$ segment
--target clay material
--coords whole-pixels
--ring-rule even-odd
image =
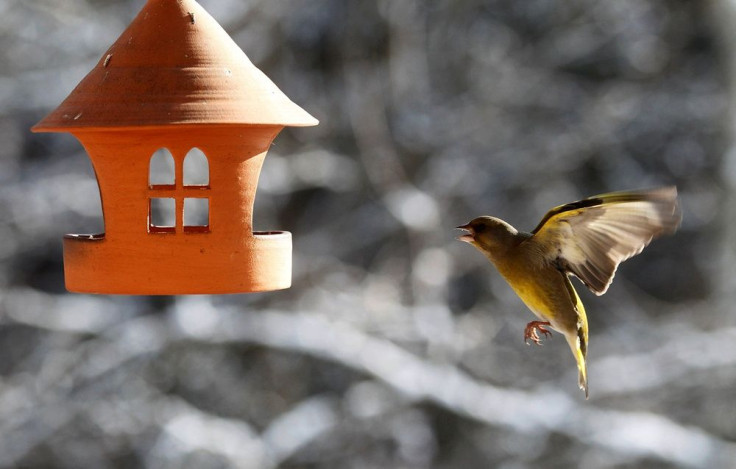
[[[136,18],[60,106],[33,128],[34,132],[71,132],[83,144],[92,161],[100,189],[106,233],[90,235],[67,235],[64,239],[65,284],[70,291],[95,293],[142,294],[234,293],[273,290],[291,286],[291,234],[283,231],[253,232],[252,212],[258,178],[269,145],[284,126],[316,126],[317,120],[291,101],[260,71],[256,68],[216,21],[193,0],[150,0]],[[193,147],[202,151],[208,160],[209,178],[207,185],[184,185],[183,160]],[[161,148],[167,149],[174,159],[174,184],[150,184],[149,173],[152,155]],[[204,223],[187,227],[184,212],[185,199],[205,199],[209,210]],[[172,226],[155,226],[151,212],[154,199],[168,199],[176,209]]]

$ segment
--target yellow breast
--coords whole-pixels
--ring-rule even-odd
[[[554,323],[557,317],[572,309],[573,304],[570,297],[570,293],[565,285],[566,280],[560,272],[548,265],[532,265],[517,262],[503,266],[497,266],[501,274],[529,309],[540,319]]]

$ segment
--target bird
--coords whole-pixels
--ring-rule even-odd
[[[638,254],[654,239],[667,234],[673,234],[680,225],[682,217],[675,185],[653,189],[605,193],[555,207],[548,211],[531,232],[519,231],[507,222],[493,216],[481,216],[457,228],[465,232],[456,239],[472,245],[485,255],[524,303],[540,319],[528,323],[524,331],[524,340],[540,345],[542,337],[552,336],[551,329],[560,333],[564,336],[575,358],[578,370],[578,384],[588,400],[589,392],[587,371],[588,325],[585,309],[570,279],[574,276],[596,295],[603,295],[608,289],[620,263]]]

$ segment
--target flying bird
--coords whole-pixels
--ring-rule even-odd
[[[618,265],[625,260],[639,253],[654,239],[662,235],[674,233],[681,221],[676,188],[672,186],[651,190],[607,193],[556,207],[548,212],[530,233],[519,231],[503,220],[488,216],[481,216],[457,228],[466,231],[458,239],[474,246],[486,256],[526,305],[540,320],[529,322],[524,330],[524,339],[541,345],[540,333],[546,336],[551,335],[549,328],[563,334],[576,360],[579,374],[579,386],[589,398],[586,359],[588,347],[588,325],[584,307],[569,278],[575,276],[596,295],[604,294],[611,283]]]

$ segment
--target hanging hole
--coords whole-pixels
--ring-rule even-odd
[[[154,152],[150,160],[149,173],[149,186],[173,186],[175,183],[175,166],[174,159],[170,151],[165,148],[160,148]]]
[[[209,230],[209,198],[184,198],[184,231],[191,232],[205,232]]]
[[[207,157],[200,149],[195,147],[190,150],[185,157],[183,167],[183,184],[187,186],[207,186],[209,183],[209,167]]]
[[[174,232],[176,223],[176,202],[174,198],[149,198],[149,232]]]

